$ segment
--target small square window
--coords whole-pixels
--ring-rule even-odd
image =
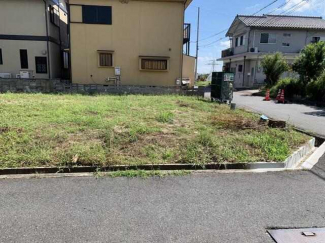
[[[275,44],[276,42],[276,34],[265,33],[261,33],[260,43],[263,44]]]
[[[36,69],[36,73],[45,74],[47,73],[47,57],[35,57]]]
[[[243,65],[238,65],[238,72],[242,72],[243,70]]]
[[[99,66],[102,67],[113,67],[113,53],[109,52],[99,52]]]
[[[312,43],[318,43],[320,41],[320,37],[312,37]]]
[[[235,40],[235,45],[237,48],[239,41],[239,40],[238,36]]]
[[[158,71],[167,71],[168,69],[168,59],[166,58],[152,58],[148,57],[148,58],[145,57],[140,59],[140,70]]]

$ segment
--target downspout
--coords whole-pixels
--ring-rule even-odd
[[[71,48],[71,29],[70,22],[71,24],[70,15],[70,5],[68,0],[67,7],[67,23],[68,21],[67,26],[68,24],[67,29],[69,47],[68,45],[69,52],[68,54],[69,76],[69,80],[71,84],[72,82],[72,67],[71,63],[72,65]]]
[[[48,65],[49,79],[51,79],[51,70],[50,63],[51,65],[50,60],[49,44],[49,37],[48,22],[47,4],[46,0],[43,0],[43,1],[45,5],[45,18],[46,28],[47,44],[47,49],[48,61]]]
[[[62,80],[63,74],[63,58],[62,45],[61,30],[61,15],[60,0],[58,3],[59,19],[59,34],[60,50],[60,56],[61,58],[60,63],[61,63],[60,67],[60,71],[61,75],[60,76],[60,80]]]
[[[243,88],[245,83],[246,67],[246,56],[244,56],[244,61],[243,74],[243,86],[242,84]]]
[[[249,29],[247,41],[247,52],[250,52],[249,46],[250,44],[250,37],[251,29]]]
[[[181,31],[182,36],[181,41],[181,59],[180,80],[180,87],[182,87],[183,75],[184,58],[183,51],[184,46],[183,42],[184,34],[185,15],[186,4],[186,0],[184,3],[184,9],[182,18],[183,18],[182,22]]]

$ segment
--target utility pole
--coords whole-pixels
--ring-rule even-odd
[[[215,67],[221,64],[218,64],[216,60],[211,60],[211,63],[207,64],[208,65],[212,66],[212,72],[215,72]]]
[[[198,12],[197,27],[197,35],[196,50],[196,59],[195,74],[195,80],[197,80],[197,76],[198,62],[199,46],[199,39],[200,35],[199,37],[200,25],[200,7],[198,7]]]

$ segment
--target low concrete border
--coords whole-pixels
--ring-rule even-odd
[[[129,166],[125,165],[119,165],[104,167],[89,166],[77,167],[45,167],[23,168],[8,168],[0,169],[0,175],[28,174],[38,174],[61,173],[84,173],[88,172],[92,173],[97,172],[110,172],[114,171],[137,170],[171,170],[169,171],[178,170],[233,170],[238,169],[242,170],[253,169],[264,169],[268,168],[272,169],[279,168],[285,168],[285,163],[269,162],[257,162],[255,163],[245,163],[223,164],[209,164],[203,165],[181,164],[166,164]]]
[[[325,153],[325,141],[320,147],[316,149],[314,153],[300,166],[300,169],[305,169],[310,170],[317,164],[319,160]]]
[[[285,163],[285,168],[289,168],[293,169],[297,167],[305,158],[308,155],[315,149],[315,144],[316,140],[317,139],[313,138],[304,145],[301,147],[283,162]]]

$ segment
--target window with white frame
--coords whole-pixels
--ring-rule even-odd
[[[263,44],[275,44],[276,42],[276,34],[268,33],[261,33],[260,43]]]
[[[245,45],[245,35],[241,35],[241,36],[236,37],[235,41],[235,45],[236,47]]]

